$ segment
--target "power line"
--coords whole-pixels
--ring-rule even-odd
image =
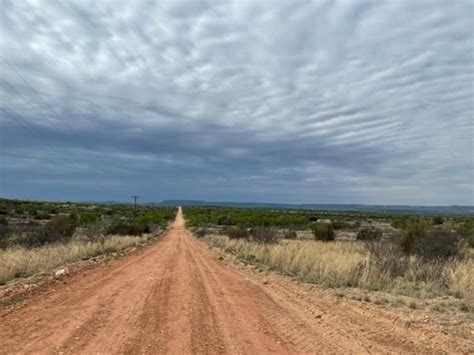
[[[63,119],[53,108],[29,83],[14,67],[15,66],[11,65],[5,57],[0,55],[0,57],[8,66],[11,70],[13,70],[32,91],[43,103],[44,105],[50,109],[61,122],[65,124],[72,130],[72,126],[70,126],[68,122],[64,120]]]
[[[4,80],[1,80],[2,84],[6,84],[10,89],[23,99],[33,112],[35,112],[37,115],[41,116],[50,122],[54,122],[56,121],[53,121],[55,120],[51,121],[51,118],[46,116],[43,112],[36,110],[38,109],[34,106],[33,105],[31,101],[30,101],[22,94],[13,86],[11,84]]]
[[[25,128],[25,130],[30,137],[35,138],[37,129],[38,127],[33,125],[32,123],[25,119],[20,115],[6,103],[2,101],[2,107],[0,109],[5,114],[4,118],[5,117],[9,118]],[[48,157],[44,158],[33,157],[17,156],[17,158],[24,159],[35,160],[39,160],[43,161],[48,162],[56,166],[58,163],[57,159]],[[56,146],[52,145],[46,139],[45,146],[51,151],[57,153],[60,151]],[[73,166],[77,161],[72,159],[67,155],[62,157],[65,162]],[[8,156],[15,157],[14,155],[8,153]],[[2,158],[6,158],[5,157],[2,153]]]
[[[8,117],[13,120],[19,124],[23,127],[27,129],[30,127],[35,128],[31,123],[27,121],[22,119],[21,116],[18,115],[13,111],[9,109],[3,108],[5,107],[0,107],[0,111],[1,109],[6,115]],[[21,118],[21,120],[17,119],[20,118]]]

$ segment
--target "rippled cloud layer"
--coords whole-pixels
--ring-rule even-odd
[[[473,204],[473,155],[474,9],[472,1],[171,1],[2,1],[0,48],[1,195],[24,198],[126,200],[131,193],[142,195],[147,201],[175,198],[242,201],[407,204]]]

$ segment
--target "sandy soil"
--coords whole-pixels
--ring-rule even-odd
[[[248,273],[226,265],[207,246],[196,239],[186,230],[180,209],[171,229],[160,242],[134,254],[73,276],[66,282],[20,306],[0,314],[0,354],[21,353],[214,353],[342,353],[472,353],[474,349],[472,341],[449,336],[426,324],[416,327],[397,315],[331,299],[313,297],[293,282],[275,279],[267,284]]]

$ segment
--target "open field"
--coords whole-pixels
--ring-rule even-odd
[[[263,281],[260,275],[252,274],[229,263],[198,240],[185,228],[180,210],[170,230],[160,241],[139,252],[72,276],[35,295],[27,302],[4,309],[0,314],[0,353],[24,352],[33,353],[216,353],[405,353],[409,352],[422,353],[444,352],[449,353],[469,353],[474,347],[471,330],[465,325],[448,335],[430,323],[349,300],[343,300],[309,290],[284,278],[273,277]]]

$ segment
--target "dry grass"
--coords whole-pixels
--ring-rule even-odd
[[[19,277],[27,277],[42,272],[49,272],[62,265],[96,256],[101,254],[119,251],[132,246],[140,244],[149,239],[149,236],[112,236],[106,238],[103,243],[99,242],[74,241],[64,244],[51,244],[42,246],[37,248],[29,249],[22,247],[14,247],[3,250],[0,250],[0,285]]]
[[[449,282],[449,289],[452,294],[459,298],[466,299],[469,303],[474,304],[474,261],[472,258],[462,262],[456,262],[451,264],[447,266],[447,274]]]
[[[388,270],[373,262],[358,242],[326,242],[303,240],[283,240],[279,244],[265,245],[260,245],[250,241],[230,239],[224,236],[211,235],[205,238],[208,243],[231,253],[244,260],[260,263],[280,273],[293,276],[302,281],[318,284],[327,287],[357,287],[368,290],[377,290],[395,294],[426,298],[450,295],[463,299],[472,304],[474,303],[474,260],[470,258],[443,263],[435,263],[425,264],[421,263],[413,257],[407,260],[402,273],[396,275]]]

